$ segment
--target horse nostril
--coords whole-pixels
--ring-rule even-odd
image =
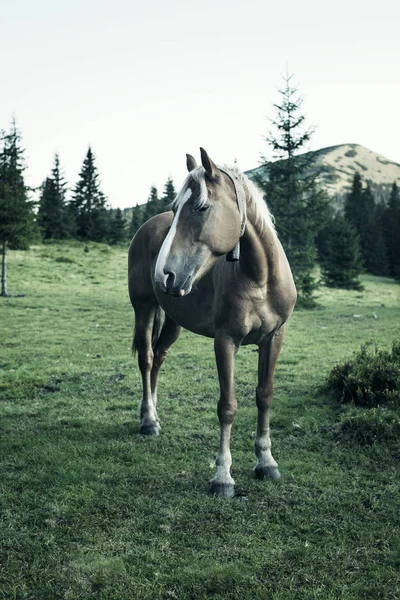
[[[170,290],[173,286],[175,282],[176,276],[177,275],[173,272],[168,272],[166,273],[167,277],[165,284],[167,290]]]

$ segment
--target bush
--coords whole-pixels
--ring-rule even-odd
[[[361,352],[355,353],[351,361],[335,366],[328,377],[328,386],[338,401],[344,403],[351,402],[358,406],[369,408],[385,405],[389,407],[400,407],[400,342],[393,342],[392,351],[377,348],[370,343],[361,348]]]
[[[339,430],[345,437],[363,445],[372,445],[376,443],[384,444],[382,443],[390,444],[398,441],[400,434],[400,419],[394,412],[384,408],[378,408],[366,409],[358,408],[343,414],[339,426]]]

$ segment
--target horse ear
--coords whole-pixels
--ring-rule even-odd
[[[186,154],[186,163],[188,171],[190,172],[196,168],[198,166],[196,161],[195,159],[192,155],[188,154]]]
[[[202,164],[206,172],[206,175],[211,179],[217,179],[219,175],[219,169],[209,157],[206,151],[202,148],[200,148]]]

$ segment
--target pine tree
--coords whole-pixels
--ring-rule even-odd
[[[56,190],[53,179],[51,177],[47,177],[41,186],[41,190],[38,210],[37,221],[45,239],[58,238],[58,227],[59,223],[57,211],[57,203]]]
[[[158,191],[156,187],[152,186],[150,189],[150,193],[148,197],[147,202],[156,203],[159,201]]]
[[[164,188],[163,195],[160,201],[159,208],[159,212],[164,212],[170,210],[170,206],[175,199],[176,193],[175,187],[172,179],[169,177],[166,182]]]
[[[143,214],[143,210],[145,205],[136,205],[138,206],[133,207],[132,211],[132,215],[129,230],[129,235],[131,238],[135,235],[137,231],[145,221]]]
[[[150,194],[149,195],[146,203],[139,206],[139,205],[133,209],[137,211],[137,215],[139,219],[138,228],[144,223],[155,215],[159,214],[160,210],[161,199],[159,198],[157,188],[153,186],[150,190]]]
[[[274,161],[262,160],[268,174],[268,181],[260,177],[257,182],[265,193],[268,204],[275,218],[277,230],[290,264],[299,294],[299,302],[305,306],[314,306],[313,293],[317,286],[313,273],[317,258],[315,244],[315,239],[325,220],[328,208],[328,198],[325,192],[319,188],[317,181],[319,173],[315,165],[316,157],[314,153],[296,154],[304,150],[313,133],[313,128],[303,129],[305,116],[300,113],[303,102],[296,88],[291,85],[292,76],[287,75],[284,79],[284,87],[280,91],[281,101],[274,105],[277,117],[271,121],[274,131],[265,139],[273,151]]]
[[[121,209],[117,208],[112,216],[110,227],[109,236],[109,240],[110,244],[114,245],[126,241],[127,234],[126,229],[127,224]]]
[[[154,216],[162,212],[168,211],[171,203],[172,203],[176,196],[175,188],[172,179],[169,177],[164,187],[163,197],[159,198],[157,187],[152,186],[146,203],[133,207],[132,212],[132,216],[129,231],[130,236],[133,237],[139,228],[148,220]]]
[[[71,207],[76,223],[77,231],[77,235],[82,238],[97,241],[104,241],[107,239],[109,224],[108,209],[106,199],[100,187],[99,175],[97,167],[95,163],[95,158],[90,145],[82,166],[78,181],[73,192],[73,198],[71,202]]]
[[[43,184],[39,203],[38,216],[38,223],[43,232],[44,239],[63,239],[68,237],[70,228],[68,209],[66,203],[66,183],[62,173],[58,154],[55,154],[52,172],[52,177],[47,177]]]
[[[377,205],[373,196],[370,184],[363,188],[360,173],[355,173],[353,181],[352,188],[345,201],[345,216],[349,223],[355,228],[360,238],[361,254],[364,264],[365,270],[370,273],[377,275],[388,275],[388,262],[383,232],[383,219],[381,206]]]
[[[400,279],[400,194],[397,184],[394,182],[392,186],[391,192],[387,207],[383,215],[383,230],[388,259],[389,271],[389,275],[398,279]]]
[[[105,206],[99,206],[92,210],[90,225],[88,229],[88,233],[87,237],[91,240],[97,242],[107,242],[109,234],[110,224],[110,210]]]
[[[30,244],[37,239],[37,228],[33,209],[34,203],[28,199],[28,190],[24,181],[25,166],[23,157],[24,151],[21,146],[21,138],[14,119],[9,133],[1,132],[0,163],[0,237],[2,249],[2,279],[1,296],[7,296],[6,257],[7,248],[22,249],[28,249]]]
[[[151,187],[149,196],[146,203],[143,207],[142,212],[142,220],[143,218],[142,224],[146,221],[160,212],[160,205],[161,201],[159,197],[157,187]]]
[[[362,255],[364,259],[366,271],[374,275],[385,276],[389,275],[389,268],[388,259],[383,230],[383,220],[384,206],[375,203],[369,184],[363,192],[364,198],[364,206],[366,210],[365,221],[361,235],[361,245]]]
[[[60,159],[58,153],[55,153],[54,158],[54,164],[52,170],[52,178],[54,182],[57,194],[64,205],[66,202],[66,194],[67,184],[60,165]]]
[[[329,287],[360,290],[363,289],[357,277],[362,272],[362,264],[359,239],[355,230],[342,215],[338,214],[324,228],[321,233],[321,237],[323,237],[323,244],[320,250],[320,259],[322,280],[325,285]]]
[[[359,172],[356,172],[353,179],[351,191],[346,197],[344,207],[344,213],[347,220],[355,229],[359,235],[360,234],[364,217],[363,202],[363,193],[361,176]]]

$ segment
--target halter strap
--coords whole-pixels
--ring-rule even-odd
[[[243,235],[245,230],[247,218],[246,211],[246,194],[244,186],[240,178],[232,171],[227,171],[223,169],[219,168],[220,171],[228,176],[232,182],[235,190],[236,198],[240,216],[241,218],[241,226],[239,239],[237,243],[233,249],[226,255],[226,260],[229,262],[234,262],[239,260],[240,256],[240,239]]]

